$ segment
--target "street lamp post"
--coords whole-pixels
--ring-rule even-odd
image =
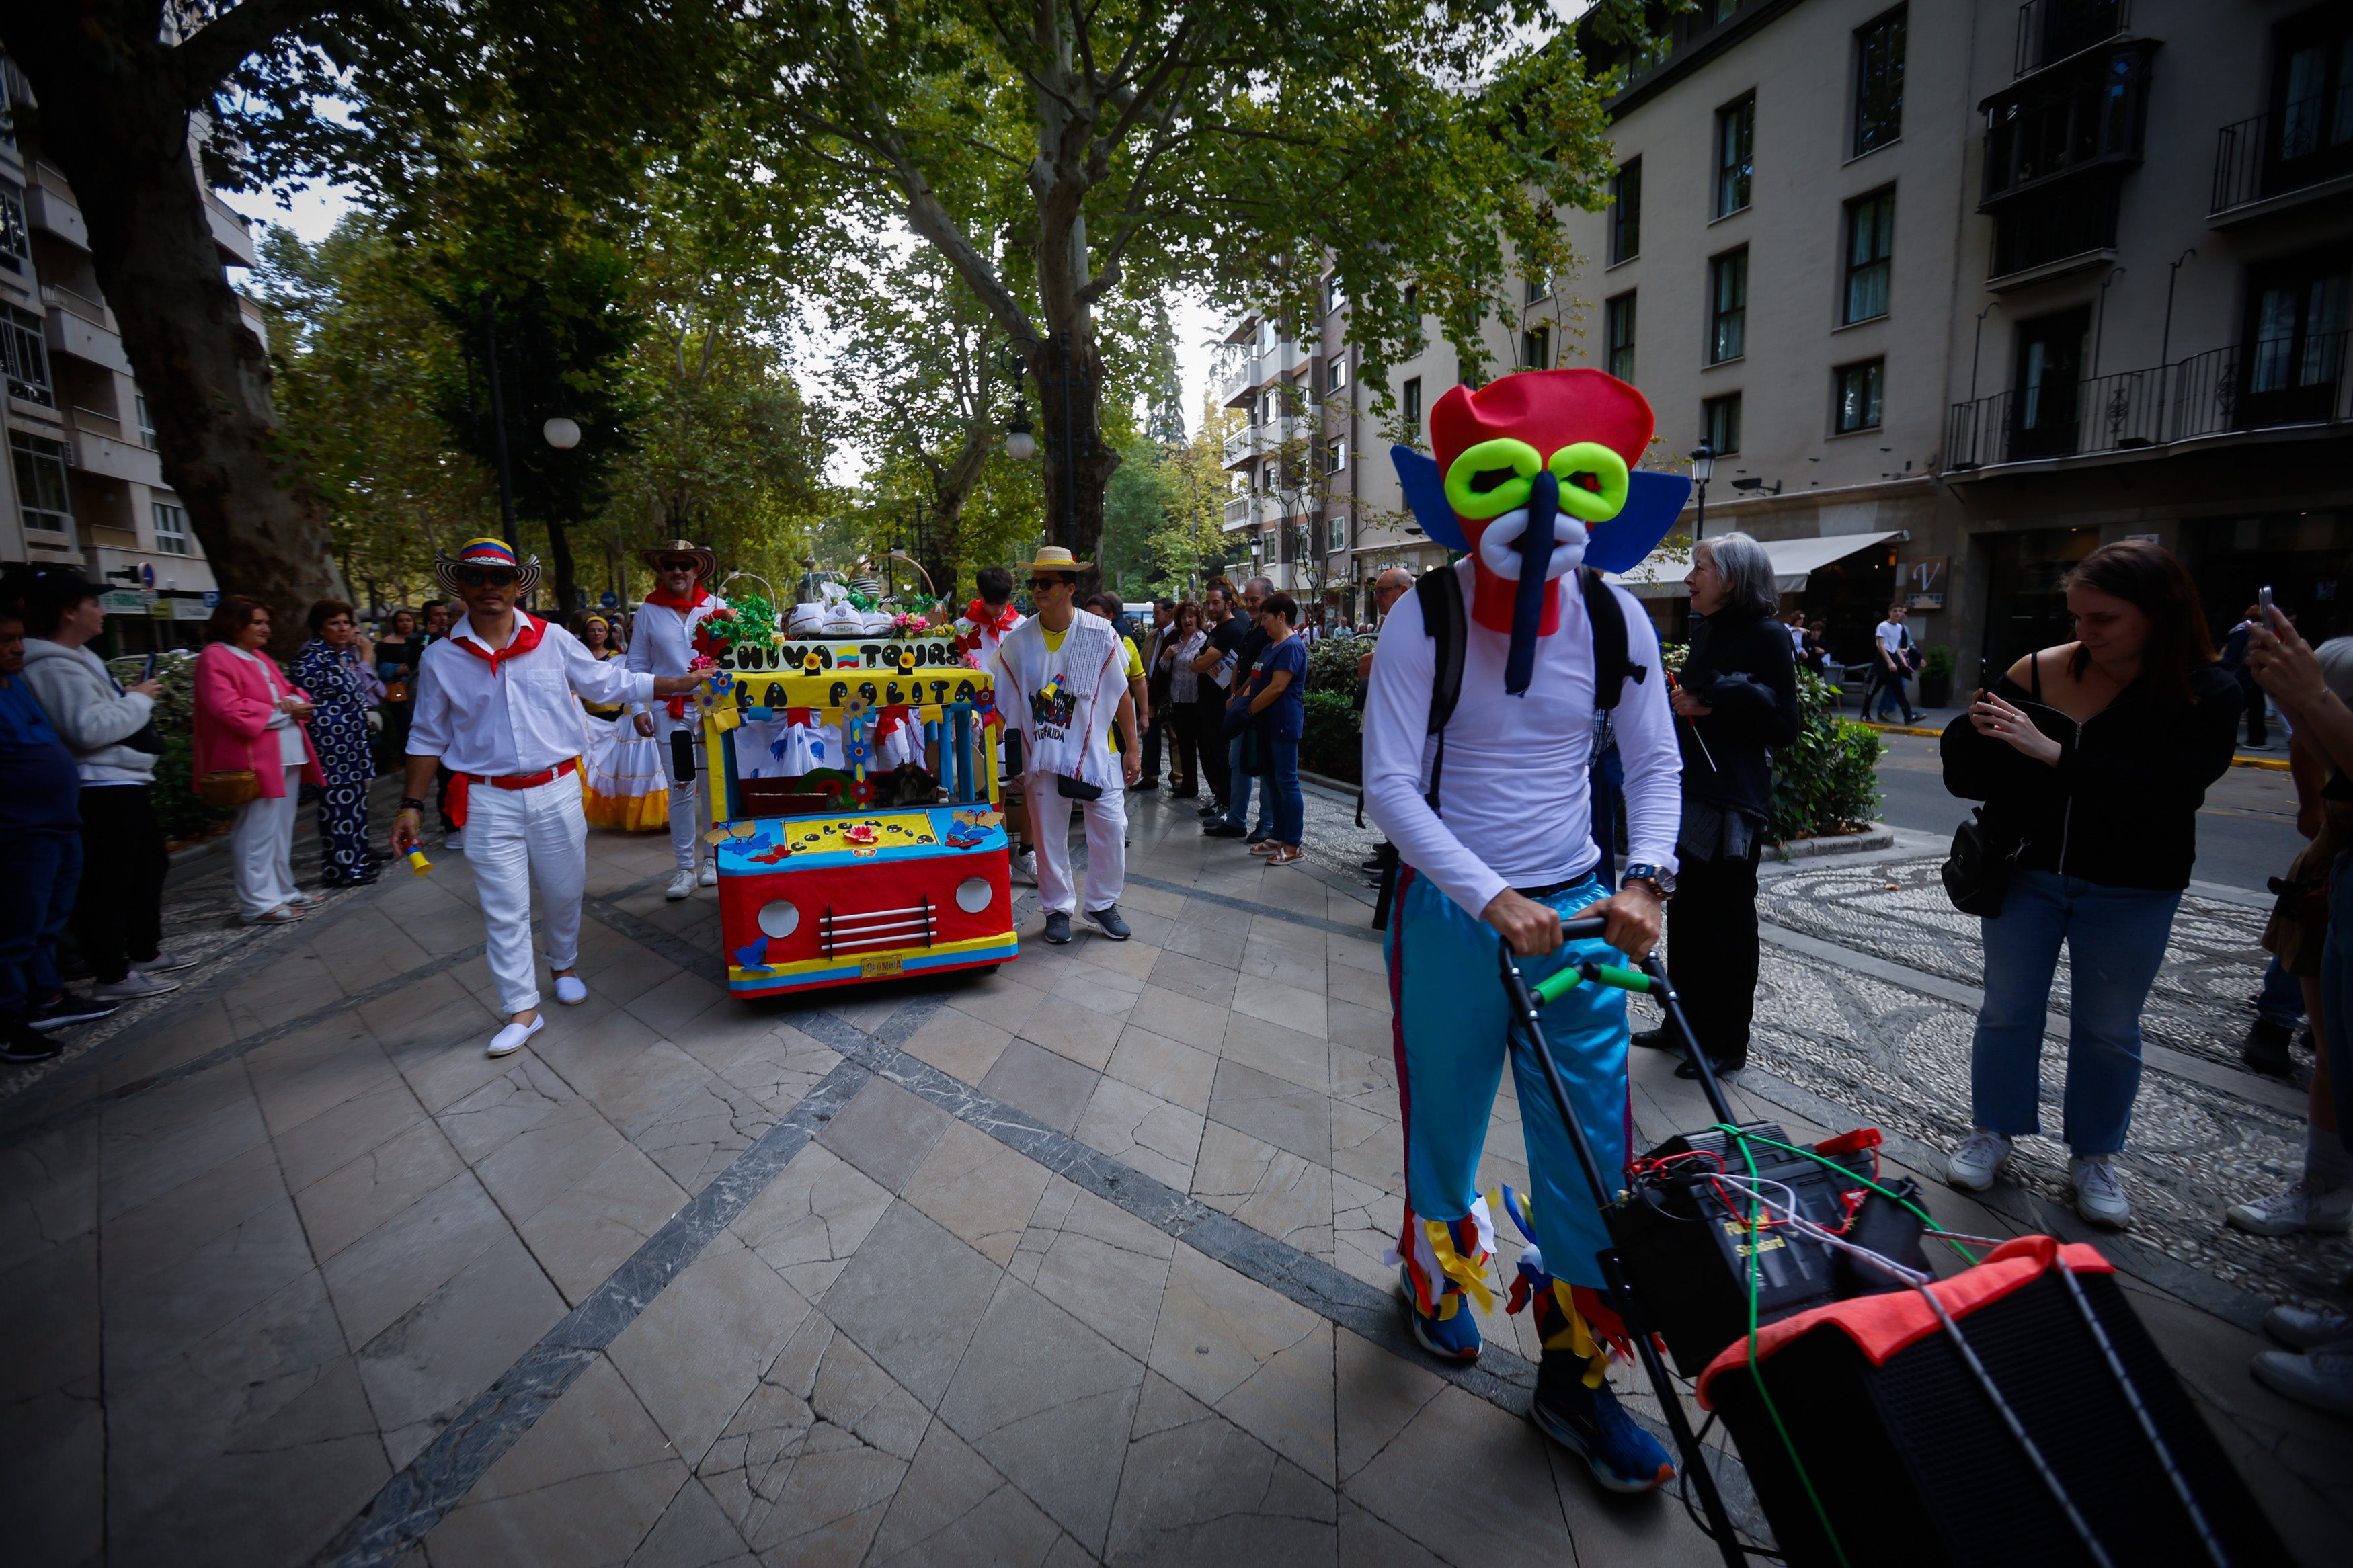
[[[1696,510],[1694,538],[1695,542],[1704,537],[1704,501],[1706,487],[1712,478],[1715,454],[1708,444],[1704,441],[1690,454],[1691,474],[1696,491]]]
[[[502,537],[510,550],[519,552],[512,483],[506,437],[494,311],[491,295],[485,294],[482,300],[483,325],[486,338],[488,383],[494,428],[495,456],[500,489]]]

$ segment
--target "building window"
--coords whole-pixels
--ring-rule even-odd
[[[1536,370],[1550,368],[1552,361],[1549,326],[1537,326],[1523,332],[1523,369]]]
[[[1894,193],[1891,188],[1862,197],[1846,204],[1846,264],[1842,321],[1850,324],[1888,313],[1894,206]]]
[[[73,522],[69,495],[64,447],[59,443],[12,429],[10,437],[24,528],[29,531],[71,534]]]
[[[1532,278],[1525,280],[1524,304],[1532,305],[1544,301],[1549,293],[1549,282],[1544,279]]]
[[[47,361],[46,344],[42,319],[15,307],[6,307],[0,321],[0,363],[4,363],[9,395],[48,406],[55,406]]]
[[[1345,438],[1335,438],[1328,443],[1326,449],[1326,473],[1337,473],[1345,469],[1347,458],[1347,448]]]
[[[1833,373],[1835,394],[1835,429],[1841,434],[1880,427],[1882,421],[1883,359],[1875,359],[1839,367]]]
[[[190,553],[186,512],[181,507],[158,501],[151,503],[155,546],[157,552],[185,556]]]
[[[29,237],[20,186],[11,182],[0,181],[0,267],[22,273],[29,260]]]
[[[1860,29],[1856,35],[1858,65],[1852,154],[1858,156],[1892,142],[1900,137],[1905,58],[1907,11],[1900,6]]]
[[[1409,445],[1419,443],[1422,414],[1422,384],[1419,377],[1408,379],[1403,384],[1400,396],[1405,431]]]
[[[1715,216],[1721,217],[1750,205],[1756,104],[1753,92],[1718,111],[1716,119],[1717,163]]]
[[[1326,538],[1325,553],[1336,554],[1346,551],[1349,528],[1349,518],[1345,514],[1326,519]]]
[[[1418,325],[1421,313],[1419,302],[1419,283],[1409,283],[1404,287],[1403,300],[1405,314]]]
[[[1745,354],[1745,321],[1748,254],[1745,247],[1710,260],[1708,360],[1711,364],[1740,358]]]
[[[143,394],[134,394],[134,411],[142,445],[150,450],[156,449],[157,446],[155,428],[151,416],[147,401]]]
[[[1641,160],[1638,157],[1619,167],[1612,182],[1612,201],[1609,222],[1609,258],[1612,265],[1639,256],[1641,195]]]
[[[1740,451],[1741,394],[1733,393],[1704,400],[1703,404],[1702,438],[1718,457]]]
[[[1622,381],[1632,383],[1635,369],[1636,292],[1630,291],[1608,300],[1605,306],[1605,367],[1609,374]]]
[[[1347,301],[1345,289],[1335,272],[1325,279],[1324,289],[1324,312],[1329,314],[1343,309]]]
[[[1328,390],[1336,392],[1345,387],[1348,380],[1348,362],[1345,353],[1334,355],[1328,363]]]

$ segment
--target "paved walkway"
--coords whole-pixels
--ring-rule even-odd
[[[884,984],[790,1003],[739,1004],[722,993],[712,899],[663,902],[664,841],[595,835],[583,970],[592,995],[512,1059],[481,1056],[495,1019],[464,859],[341,896],[300,928],[259,934],[224,927],[219,869],[198,869],[174,889],[174,938],[218,944],[187,990],[83,1033],[64,1062],[0,1085],[0,1300],[12,1339],[0,1527],[30,1563],[659,1564],[1145,1561],[1709,1563],[1715,1555],[1672,1500],[1609,1498],[1524,1420],[1534,1346],[1523,1321],[1493,1319],[1490,1355],[1472,1373],[1435,1368],[1406,1342],[1383,1250],[1403,1186],[1387,1002],[1346,804],[1312,798],[1310,867],[1269,869],[1167,805],[1138,804],[1126,945],[1087,932],[983,977]],[[2233,1244],[2214,1224],[2222,1190],[2287,1158],[2292,1094],[2246,1076],[2217,1044],[2243,1027],[2244,910],[2225,906],[2184,923],[2197,977],[2166,992],[2129,1181],[2148,1220],[2108,1247],[2161,1343],[2303,1560],[2330,1561],[2353,1517],[2353,1452],[2345,1426],[2273,1398],[2245,1374],[2263,1297],[2321,1281],[2343,1244]],[[1767,890],[1776,942],[1743,1109],[1807,1135],[1876,1120],[1915,1171],[1950,1131],[1972,979],[1965,926],[1937,917],[1914,844],[1867,865],[1801,865]],[[2026,1184],[1975,1204],[1930,1187],[1946,1224],[1986,1234],[2081,1226],[2049,1205],[2048,1152],[2030,1146]],[[1636,1120],[1646,1139],[1707,1119],[1662,1055],[1634,1062]],[[1482,1177],[1519,1183],[1522,1153],[1507,1082]]]

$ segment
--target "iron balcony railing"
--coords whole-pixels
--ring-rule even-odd
[[[2264,428],[2353,421],[2353,378],[2346,374],[2353,331],[2341,331],[2269,339],[2212,350],[2167,365],[1998,394],[1953,405],[1948,421],[1946,468],[1963,471],[2003,463],[2154,447],[2197,437]]]
[[[2353,81],[2329,94],[2316,96],[2286,105],[2276,116],[2267,111],[2219,130],[2210,214],[2216,215],[2353,173]]]

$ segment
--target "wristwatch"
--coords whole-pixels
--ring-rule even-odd
[[[1625,867],[1620,884],[1641,881],[1649,884],[1656,896],[1663,902],[1672,898],[1676,886],[1676,879],[1673,873],[1665,871],[1654,864],[1646,862],[1631,862]]]
[[[396,816],[401,812],[415,811],[421,815],[425,804],[422,799],[412,797],[402,797],[396,809]]]

